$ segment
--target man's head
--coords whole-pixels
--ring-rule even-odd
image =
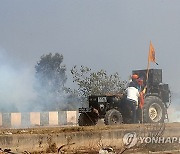
[[[139,78],[138,80],[137,78],[137,82],[141,87],[143,84],[143,79]]]
[[[134,74],[131,76],[132,80],[136,80],[140,77],[136,74]]]

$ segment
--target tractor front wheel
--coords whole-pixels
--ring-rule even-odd
[[[105,115],[104,123],[107,125],[115,125],[122,124],[123,123],[123,119],[121,114],[118,110],[114,109],[112,109],[108,111],[107,112]]]

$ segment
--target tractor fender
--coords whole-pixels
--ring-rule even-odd
[[[147,94],[143,97],[145,98],[151,96],[156,96],[157,97],[163,101],[161,97],[160,97],[158,93],[150,93],[148,94]],[[165,106],[167,110],[168,106],[165,102],[164,102],[163,103]]]

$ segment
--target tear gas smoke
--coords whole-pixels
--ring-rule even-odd
[[[2,111],[6,112],[13,111],[28,110],[29,107],[31,107],[31,102],[36,99],[36,94],[33,89],[33,81],[34,79],[32,70],[28,68],[23,67],[18,67],[14,65],[13,66],[13,61],[6,53],[6,51],[1,48],[0,49],[0,109],[1,113]]]
[[[63,93],[60,94],[59,97],[54,98],[53,96],[45,94],[44,96],[39,97],[37,92],[34,88],[36,84],[38,84],[35,79],[35,73],[33,69],[31,68],[25,67],[23,64],[20,66],[13,65],[14,61],[11,56],[10,58],[4,49],[0,48],[0,112],[26,112],[47,110],[61,110],[68,109],[71,105],[71,109],[77,105],[73,104],[74,100],[69,100],[67,94]],[[52,108],[53,104],[51,103],[56,103],[56,108]]]
[[[169,121],[172,122],[180,122],[180,103],[179,105],[180,99],[180,95],[176,92],[172,92],[172,102],[169,108],[168,109],[168,113]]]

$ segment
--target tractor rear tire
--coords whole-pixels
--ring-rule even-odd
[[[105,125],[115,125],[122,124],[123,123],[123,119],[121,114],[118,110],[114,109],[112,109],[106,112],[108,113],[105,114],[105,118],[104,121]]]
[[[78,122],[79,126],[92,126],[97,124],[98,119],[96,119],[92,118],[89,114],[88,116],[88,113],[81,113],[79,116]]]
[[[145,99],[145,101],[143,109],[143,122],[146,123],[163,123],[165,119],[166,109],[164,104],[160,98],[156,96],[147,96]]]

